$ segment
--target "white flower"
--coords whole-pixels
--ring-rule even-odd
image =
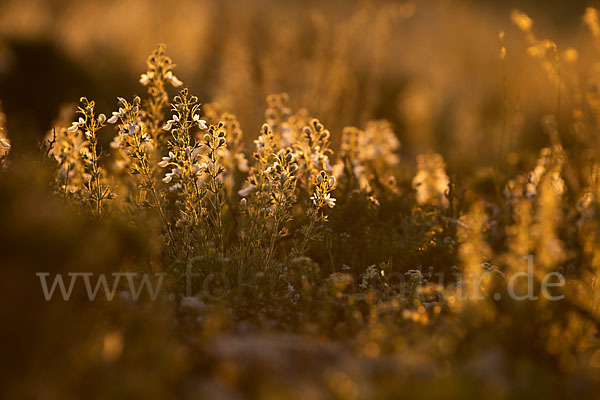
[[[315,192],[310,198],[315,206],[318,206],[318,203],[320,199],[320,194]]]
[[[179,168],[173,168],[171,172],[167,173],[165,176],[162,180],[164,183],[168,183],[172,181],[173,177],[177,176],[181,171]]]
[[[170,82],[173,87],[178,87],[182,85],[184,83],[178,79],[172,72],[173,71],[168,71],[165,75],[165,79]]]
[[[255,190],[256,186],[247,182],[244,182],[242,189],[241,188],[238,192],[238,195],[242,197],[246,197],[248,196]]]
[[[171,82],[172,86],[177,87],[183,85],[183,82],[178,79],[174,76],[173,77],[171,80]]]
[[[168,172],[162,180],[164,183],[168,183],[171,182],[174,175],[172,172]]]
[[[332,197],[331,197],[329,193],[325,193],[321,198],[321,194],[317,192],[315,192],[310,198],[315,206],[319,207],[325,204],[332,208],[335,206],[336,199]]]
[[[81,116],[78,121],[72,123],[72,126],[68,128],[68,131],[71,132],[76,132],[80,127],[81,126],[85,124],[85,122],[83,118]]]
[[[142,74],[139,81],[145,87],[154,76],[154,72],[150,71],[146,74]]]
[[[119,112],[112,112],[112,116],[109,118],[107,122],[110,124],[113,124],[117,122],[119,117],[121,117],[121,110],[123,109],[120,109]]]
[[[170,152],[169,151],[169,156],[162,157],[162,162],[161,160],[158,164],[158,166],[162,167],[166,167],[175,157],[174,153]]]
[[[199,114],[195,114],[194,116],[193,114],[193,121],[197,123],[198,124],[200,128],[205,130],[208,129],[207,124],[206,126],[206,121],[201,119],[200,118]]]
[[[163,127],[162,129],[165,130],[169,130],[171,129],[173,124],[179,121],[179,117],[177,115],[173,115],[173,119],[167,121],[167,122]]]

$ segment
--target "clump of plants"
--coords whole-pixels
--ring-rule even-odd
[[[550,142],[528,168],[510,175],[502,156],[495,172],[495,197],[485,197],[449,171],[442,155],[431,152],[418,155],[414,166],[399,159],[400,143],[391,123],[380,119],[332,133],[327,127],[327,118],[315,119],[307,109],[294,109],[287,94],[272,94],[266,100],[265,119],[249,147],[237,117],[216,103],[204,103],[175,75],[173,63],[161,45],[150,56],[140,80],[147,93],[117,98],[116,112],[101,114],[92,100],[82,97],[72,124],[58,122],[44,141],[43,154],[52,169],[52,193],[96,225],[122,223],[148,240],[149,254],[137,256],[134,270],[166,273],[172,296],[162,295],[179,310],[176,320],[193,340],[207,340],[243,329],[313,335],[343,342],[359,360],[378,360],[410,354],[429,368],[432,376],[455,374],[462,383],[470,379],[455,371],[475,370],[490,357],[527,360],[519,365],[508,363],[501,380],[523,373],[539,373],[547,379],[578,374],[588,387],[597,387],[600,362],[599,322],[600,236],[600,158],[576,160],[562,138],[559,125],[561,78],[558,47],[553,42],[538,40],[532,32],[532,20],[516,11],[512,19],[527,37],[530,55],[541,61],[551,83],[558,84],[557,110],[542,119]],[[579,129],[583,120],[600,120],[597,99],[592,92],[576,110],[591,114],[572,123]],[[9,145],[0,113],[0,161],[5,168]],[[391,378],[383,376],[382,385],[390,396],[400,392]],[[598,20],[595,11],[589,10],[585,18],[597,38]],[[547,292],[548,276],[559,279]],[[502,41],[501,61],[505,63],[506,49]],[[486,353],[495,345],[501,355]]]

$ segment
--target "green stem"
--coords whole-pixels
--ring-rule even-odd
[[[306,250],[306,248],[313,230],[315,221],[316,213],[319,211],[315,210],[315,212],[312,217],[311,215],[311,220],[304,237],[299,251],[298,252],[299,255],[303,255]]]

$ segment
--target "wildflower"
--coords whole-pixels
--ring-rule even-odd
[[[269,196],[271,205],[268,221],[271,228],[269,243],[267,249],[266,262],[265,266],[269,267],[270,261],[273,253],[276,240],[285,234],[285,223],[291,219],[290,209],[296,201],[295,191],[296,187],[296,177],[295,175],[298,170],[298,166],[296,162],[296,156],[291,149],[282,149],[275,154],[273,154],[274,158],[273,163],[264,171],[264,175],[267,179],[270,190]],[[259,200],[262,193],[258,192]]]
[[[313,183],[314,189],[313,193],[310,197],[312,206],[308,213],[309,213],[309,223],[302,228],[303,239],[300,245],[296,246],[296,251],[298,255],[303,255],[310,241],[316,239],[315,230],[315,225],[318,223],[327,221],[327,217],[323,212],[324,207],[334,208],[336,204],[336,199],[331,196],[331,193],[334,189],[336,182],[335,177],[328,175],[326,171],[321,171],[314,179]]]
[[[93,213],[95,214],[96,218],[100,218],[103,211],[103,203],[107,200],[113,199],[117,196],[112,191],[109,185],[105,183],[103,178],[104,172],[99,163],[98,139],[97,135],[99,130],[103,127],[107,118],[101,114],[95,118],[95,102],[82,97],[78,112],[81,116],[77,121],[73,122],[68,131],[73,133],[80,129],[84,130],[84,135],[87,142],[86,150],[81,152],[81,158],[83,162],[85,171],[90,176],[84,184],[85,194],[85,199],[89,201]]]
[[[322,195],[318,193],[314,193],[310,198],[315,206],[317,207],[320,205],[325,204],[332,208],[335,206],[336,199],[331,197],[329,193],[324,194]]]
[[[174,99],[172,106],[173,116],[162,128],[171,132],[171,138],[167,143],[169,148],[168,153],[158,164],[161,168],[171,167],[171,171],[166,173],[161,181],[170,185],[169,190],[177,196],[177,202],[178,218],[176,222],[178,226],[185,227],[192,229],[200,224],[204,214],[202,201],[207,191],[201,180],[207,169],[207,164],[202,161],[201,143],[192,138],[191,129],[199,123],[194,118],[200,106],[197,97],[189,95],[188,89],[183,89]]]
[[[281,94],[272,94],[267,97],[267,103],[268,107],[265,111],[266,124],[270,126],[274,134],[274,139],[277,144],[283,147],[290,147],[294,142],[292,131],[289,120],[292,113],[290,108],[286,104],[289,100],[289,96],[285,93]]]
[[[446,196],[449,186],[450,181],[445,171],[445,164],[441,155],[434,153],[428,153],[417,156],[417,165],[419,170],[417,174],[413,179],[412,186],[416,191],[416,196],[418,204],[422,205],[426,204],[439,205],[446,207],[448,203]]]
[[[167,150],[167,135],[163,135],[164,117],[164,112],[169,100],[167,89],[168,84],[174,87],[178,87],[182,86],[182,82],[174,76],[172,71],[175,66],[172,61],[165,53],[165,45],[159,45],[147,59],[148,70],[140,76],[140,83],[147,88],[147,92],[149,97],[144,103],[144,112],[142,120],[146,125],[148,133],[155,141],[158,148],[162,151]]]
[[[532,198],[536,196],[538,191],[538,188],[544,176],[553,168],[553,163],[557,163],[554,166],[560,168],[563,162],[562,149],[559,145],[552,148],[544,148],[540,151],[540,155],[533,170],[527,175],[526,193],[527,197]],[[554,171],[550,171],[551,181],[551,186],[559,196],[564,190],[564,182],[555,169]]]
[[[158,163],[158,167],[159,166],[164,168],[165,167],[171,162],[175,159],[175,155],[173,152],[169,152],[169,155],[167,156],[162,157],[162,161]]]
[[[80,127],[84,126],[85,124],[85,120],[81,117],[79,117],[78,121],[73,122],[71,126],[67,129],[71,132],[75,132],[80,129]]]
[[[172,72],[173,71],[167,71],[165,75],[165,79],[170,82],[172,86],[176,88],[182,86],[183,84],[183,82],[178,79]]]
[[[161,180],[165,183],[170,183],[174,177],[178,175],[178,173],[177,169],[174,169],[170,172],[166,173],[164,178]]]
[[[206,126],[206,121],[201,119],[200,118],[199,114],[194,114],[193,117],[193,121],[197,123],[200,128],[205,130],[208,129],[207,124]]]
[[[167,123],[161,128],[164,130],[168,131],[172,129],[173,124],[175,124],[179,122],[179,118],[177,115],[173,115],[172,119],[167,121]]]
[[[330,193],[333,189],[335,185],[336,181],[335,177],[326,175],[328,174],[324,171],[322,171],[316,178],[315,186],[315,190],[313,194],[310,198],[317,210],[318,210],[325,206],[329,206],[331,208],[335,207],[336,198],[331,197]]]
[[[333,171],[328,157],[333,153],[329,146],[330,133],[319,120],[313,119],[310,123],[302,129],[303,135],[303,140],[295,145],[294,149],[298,155],[300,171],[299,175],[302,175],[306,180],[304,181],[307,191],[311,183],[321,170],[325,171],[329,174]]]
[[[115,123],[123,116],[124,112],[125,111],[121,108],[119,108],[119,111],[112,112],[112,116],[109,118],[107,122],[110,124],[114,124]]]
[[[141,74],[140,80],[139,81],[143,86],[147,86],[154,77],[154,73],[153,71],[149,71],[146,73]]]

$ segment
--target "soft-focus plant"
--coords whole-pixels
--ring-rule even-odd
[[[101,129],[106,126],[107,120],[105,114],[100,114],[96,115],[95,103],[82,96],[78,110],[79,118],[67,130],[71,132],[78,132],[82,135],[88,151],[82,151],[80,155],[86,175],[87,175],[83,185],[84,189],[83,200],[87,202],[93,214],[99,219],[105,210],[105,205],[106,201],[116,198],[111,186],[107,183],[105,171],[101,164],[100,160],[103,156],[102,150],[98,146],[99,142],[99,138],[98,134]]]
[[[5,126],[6,124],[6,115],[2,112],[1,103],[0,104],[0,166],[2,166],[6,163],[6,159],[10,150],[11,146],[10,140],[8,139]]]

